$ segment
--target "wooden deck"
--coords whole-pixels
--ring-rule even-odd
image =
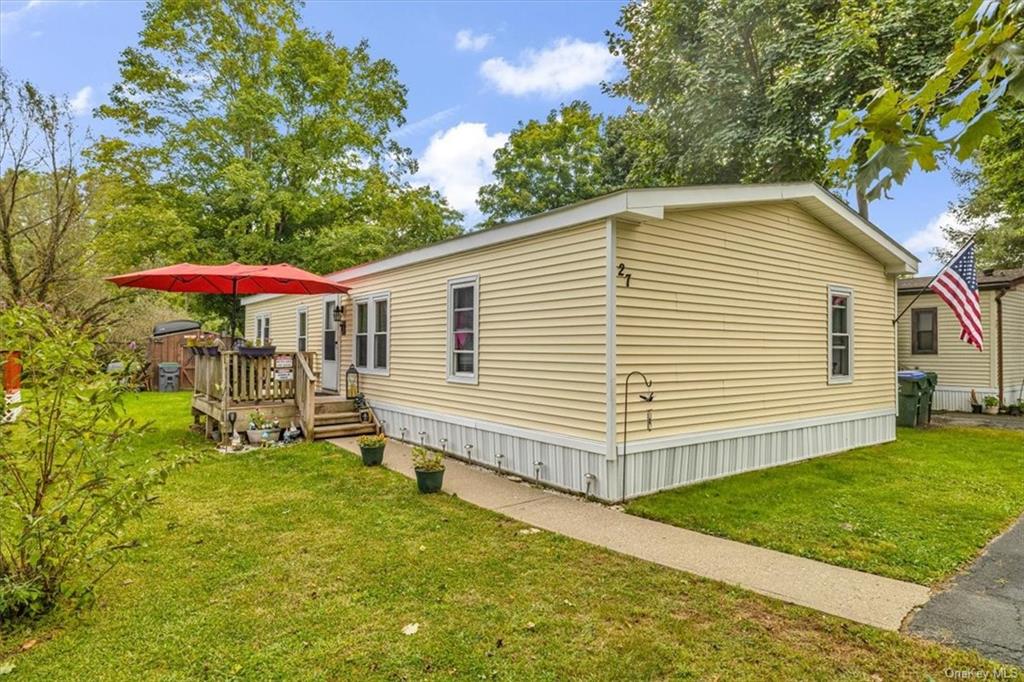
[[[196,355],[192,412],[196,423],[203,422],[206,435],[212,438],[217,431],[222,442],[230,441],[233,415],[234,430],[244,431],[253,412],[258,411],[265,416],[278,419],[284,428],[293,423],[300,428],[307,439],[324,438],[380,432],[380,427],[371,411],[365,416],[360,414],[351,401],[337,396],[316,394],[317,377],[310,368],[314,365],[312,353],[285,352],[263,357],[250,357],[238,351],[220,351],[216,355]]]

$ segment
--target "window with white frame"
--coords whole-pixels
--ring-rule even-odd
[[[262,313],[255,316],[255,321],[256,325],[255,332],[255,341],[259,342],[262,344],[269,344],[271,339],[270,332],[270,313]]]
[[[854,361],[853,352],[853,320],[854,302],[852,289],[838,286],[830,286],[828,290],[829,302],[828,333],[829,383],[842,383],[852,381]]]
[[[385,292],[354,298],[354,310],[355,318],[354,365],[362,371],[373,373],[386,373],[389,365],[389,320],[390,294]]]
[[[297,313],[297,332],[296,347],[299,352],[303,352],[307,351],[308,343],[308,319],[307,308],[303,306],[298,308]]]
[[[479,276],[472,276],[449,280],[448,287],[447,344],[448,350],[448,381],[473,383],[477,381],[479,358],[479,318]]]

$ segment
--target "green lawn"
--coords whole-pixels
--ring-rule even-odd
[[[703,532],[881,575],[931,585],[946,578],[971,561],[992,538],[1008,527],[1024,510],[1024,433],[983,429],[934,428],[926,430],[900,429],[895,442],[663,492],[633,501],[627,506],[628,512]]]
[[[612,553],[550,533],[520,534],[522,525],[445,495],[420,496],[411,481],[381,468],[362,468],[358,458],[326,444],[313,444],[259,454],[211,455],[175,477],[164,492],[162,503],[139,527],[144,544],[101,585],[97,606],[76,617],[58,613],[31,628],[7,633],[0,647],[0,669],[13,663],[15,679],[180,679],[189,678],[306,679],[418,678],[589,679],[713,678],[726,679],[942,679],[944,669],[992,668],[978,656],[862,626]],[[132,411],[159,420],[159,431],[147,440],[148,449],[179,440],[188,421],[187,395],[146,395],[131,399]],[[402,628],[418,622],[418,633],[404,636]],[[19,653],[28,639],[38,643]]]

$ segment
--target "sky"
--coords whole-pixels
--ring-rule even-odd
[[[477,188],[491,179],[492,156],[518,122],[541,117],[564,102],[584,98],[598,113],[619,114],[627,102],[603,94],[600,84],[623,76],[622,66],[608,53],[605,32],[614,29],[621,2],[572,1],[564,2],[351,2],[312,0],[302,10],[305,24],[321,31],[330,31],[341,45],[368,39],[373,56],[392,60],[408,90],[407,124],[397,132],[397,140],[411,149],[420,163],[416,183],[429,183],[465,214],[468,227],[480,218],[475,203]],[[92,119],[92,108],[103,102],[118,77],[118,55],[135,42],[142,23],[143,2],[71,0],[0,0],[0,63],[15,80],[30,80],[43,90],[67,96],[80,124],[95,134],[116,132],[109,123]],[[943,242],[939,226],[953,220],[947,208],[961,193],[948,168],[931,173],[916,172],[887,199],[871,204],[871,220],[922,259],[920,274],[933,273],[938,267],[928,250]]]

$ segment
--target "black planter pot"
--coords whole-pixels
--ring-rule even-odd
[[[276,352],[276,346],[264,347],[257,347],[235,346],[239,356],[252,358],[261,357],[270,357]]]
[[[377,447],[366,447],[360,446],[361,453],[363,464],[366,466],[374,466],[382,464],[385,446],[382,445]]]
[[[982,413],[983,409],[983,405],[979,404],[973,404],[971,405],[972,411],[972,413],[978,414]]]
[[[220,356],[220,348],[216,346],[208,346],[202,348],[202,353],[208,356],[215,357]]]
[[[432,493],[436,493],[441,490],[443,481],[444,469],[437,471],[426,471],[416,470],[416,479],[419,492],[427,494]]]

